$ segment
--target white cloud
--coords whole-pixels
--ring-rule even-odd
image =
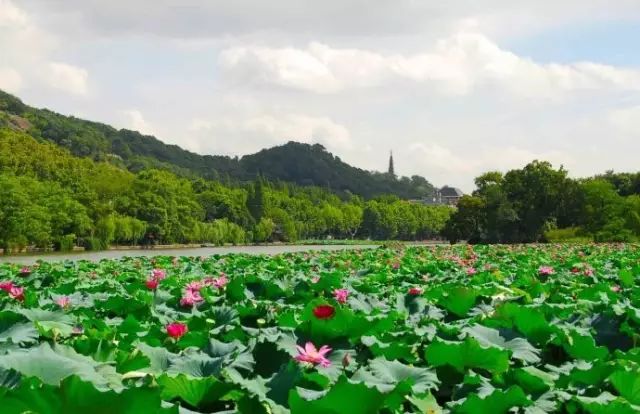
[[[26,14],[20,9],[14,5],[11,1],[5,0],[0,0],[0,28],[3,28],[7,26],[23,26],[28,23],[28,19]]]
[[[4,68],[0,67],[0,88],[14,94],[20,91],[22,84],[22,78],[20,74],[16,70],[9,68]]]
[[[50,59],[52,55],[61,50],[63,45],[56,35],[43,29],[37,24],[38,20],[34,18],[16,3],[9,0],[0,0],[0,49],[2,56],[2,63],[11,66],[11,70],[3,68],[2,79],[6,89],[12,88],[14,92],[27,86],[42,89],[43,87],[61,90],[73,95],[86,95],[88,91],[88,73],[86,69],[62,61]],[[63,46],[69,47],[69,43]]]
[[[415,142],[409,145],[409,153],[404,155],[410,157],[412,162],[421,164],[425,167],[424,174],[438,184],[442,185],[446,183],[458,185],[466,191],[472,191],[469,180],[461,180],[461,177],[475,177],[484,172],[496,170],[505,172],[511,169],[521,168],[528,163],[535,160],[542,160],[551,162],[555,167],[575,165],[577,161],[574,157],[561,151],[555,149],[540,151],[535,151],[514,146],[498,147],[491,145],[476,151],[472,154],[468,151],[455,152],[447,147],[436,143],[427,144],[420,142]]]
[[[131,109],[122,111],[125,118],[125,124],[126,128],[131,130],[140,132],[141,134],[148,135],[154,135],[157,133],[155,128],[146,120],[140,110],[136,109]]]
[[[631,136],[636,140],[640,140],[640,105],[632,106],[633,107],[615,109],[608,112],[607,117],[608,120],[615,130]]]
[[[253,85],[263,83],[319,93],[335,93],[351,89],[377,86],[401,80],[424,84],[448,94],[463,95],[483,86],[493,87],[498,86],[518,96],[530,97],[555,98],[568,91],[620,88],[630,90],[640,90],[640,70],[622,69],[607,65],[585,62],[570,64],[540,64],[502,49],[484,35],[477,33],[460,33],[441,40],[428,52],[413,54],[381,54],[367,50],[334,48],[320,43],[312,43],[305,49],[247,46],[227,48],[220,53],[219,62],[226,75],[242,83]]]
[[[86,95],[88,91],[88,70],[65,63],[57,62],[50,62],[47,66],[46,80],[49,86],[76,95]]]
[[[279,49],[239,47],[222,51],[219,61],[223,69],[229,72],[239,71],[234,73],[241,81],[273,83],[289,87],[321,93],[326,92],[336,92],[341,86],[328,67],[314,55],[305,51],[289,48]]]
[[[293,140],[310,143],[321,143],[335,150],[344,150],[352,148],[350,133],[345,126],[336,123],[327,117],[315,117],[297,114],[287,114],[279,117],[268,115],[263,115],[248,119],[244,124],[243,128],[253,132],[265,134],[279,140]]]
[[[453,27],[468,26],[468,21],[475,21],[474,26],[489,34],[511,37],[524,33],[533,33],[563,24],[636,18],[640,17],[640,3],[636,0],[564,0],[560,1],[546,0],[483,0],[429,1],[407,0],[376,0],[375,5],[363,0],[325,0],[321,1],[295,0],[262,1],[255,0],[213,1],[140,0],[132,1],[74,0],[57,1],[45,0],[21,0],[31,8],[41,12],[43,21],[50,27],[60,31],[76,31],[82,29],[84,36],[158,36],[174,39],[205,39],[256,34],[261,38],[274,32],[299,38],[326,39],[330,37],[379,37],[418,34],[424,39],[425,34],[443,32]]]
[[[37,61],[50,52],[55,46],[55,36],[42,30],[25,11],[9,0],[0,0],[0,49],[2,52],[4,62],[20,63],[25,65],[31,62]]]
[[[449,149],[436,143],[431,143],[427,144],[419,142],[415,142],[409,145],[409,149],[413,157],[418,159],[430,168],[439,170],[446,173],[460,172],[469,173],[475,168],[475,162],[468,160],[461,156],[455,154]]]
[[[283,144],[289,141],[295,141],[309,143],[319,143],[324,145],[330,150],[338,152],[350,150],[353,146],[349,130],[344,126],[335,122],[327,117],[318,117],[301,114],[288,113],[284,114],[259,114],[240,117],[218,117],[214,122],[196,118],[191,122],[190,130],[193,134],[210,137],[208,141],[204,146],[208,151],[220,152],[231,155],[241,155],[257,151],[268,146]]]

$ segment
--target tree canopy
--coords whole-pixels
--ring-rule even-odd
[[[0,128],[0,248],[18,249],[31,245],[67,249],[80,244],[92,249],[104,248],[111,244],[200,243],[234,243],[331,237],[338,238],[368,237],[379,239],[399,238],[411,240],[433,237],[442,229],[452,210],[443,206],[425,206],[390,197],[366,201],[358,196],[341,197],[324,188],[303,186],[259,177],[256,181],[227,183],[195,177],[184,177],[162,169],[146,168],[137,172],[129,171],[112,158],[99,161],[74,156],[67,150],[46,141],[39,141],[25,133],[7,128]],[[387,226],[381,231],[376,222],[364,221],[375,210],[379,221]]]
[[[563,168],[555,169],[548,162],[534,161],[523,168],[512,170],[504,174],[497,172],[488,172],[475,179],[477,189],[472,194],[461,199],[444,232],[450,240],[467,240],[472,242],[509,243],[563,240],[569,238],[586,238],[598,241],[630,241],[640,238],[640,186],[635,185],[639,174],[616,174],[612,172],[586,179],[570,179]]]

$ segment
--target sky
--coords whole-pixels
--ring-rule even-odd
[[[454,185],[471,192],[474,178],[485,171],[518,168],[533,160],[547,160],[570,171],[571,176],[585,177],[608,170],[638,172],[640,148],[640,0],[460,0],[440,1],[408,0],[271,0],[198,1],[192,0],[0,0],[0,88],[17,95],[30,105],[138,131],[202,154],[243,155],[292,140],[320,144],[345,161],[363,169],[385,171],[391,149],[398,175],[422,175],[436,185]]]

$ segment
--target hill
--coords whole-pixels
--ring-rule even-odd
[[[260,174],[273,180],[283,181],[305,186],[320,186],[341,194],[356,194],[368,199],[385,194],[392,194],[402,198],[420,198],[432,193],[433,187],[427,180],[419,176],[397,178],[387,174],[366,171],[347,164],[321,146],[292,142],[240,158],[234,157],[196,154],[174,145],[168,145],[154,137],[125,129],[117,129],[105,124],[62,115],[49,110],[30,107],[13,95],[0,91],[0,126],[8,127],[26,132],[37,139],[52,142],[67,149],[76,156],[89,157],[97,161],[109,160],[135,172],[150,168],[165,169],[182,176],[230,181],[251,181]]]
[[[321,186],[339,193],[348,192],[370,198],[385,194],[393,194],[401,198],[416,198],[426,195],[431,194],[434,188],[427,180],[419,176],[397,178],[385,173],[370,172],[352,166],[343,162],[340,158],[329,153],[323,146],[318,144],[312,145],[295,142],[290,142],[286,144],[263,150],[251,155],[244,156],[240,161],[241,168],[246,177],[254,177],[259,174],[273,180],[280,180],[306,186]]]
[[[0,249],[20,251],[26,247],[52,248],[67,250],[78,244],[90,249],[105,248],[112,244],[231,243],[277,241],[326,238],[342,239],[355,237],[385,239],[397,238],[411,240],[433,237],[442,229],[451,212],[446,206],[424,206],[389,197],[365,201],[359,197],[340,198],[324,188],[269,181],[261,178],[253,182],[231,184],[200,178],[185,178],[167,171],[152,169],[133,172],[112,163],[72,155],[69,150],[53,143],[39,140],[18,129],[25,127],[27,121],[5,114],[0,132]]]

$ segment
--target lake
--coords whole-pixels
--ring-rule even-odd
[[[375,248],[379,245],[268,245],[258,246],[232,246],[189,248],[159,249],[108,250],[102,251],[52,253],[0,256],[0,262],[5,262],[26,265],[34,264],[39,260],[53,262],[69,260],[83,260],[98,261],[104,259],[116,259],[129,256],[156,256],[160,255],[179,256],[208,256],[216,254],[242,253],[251,254],[277,254],[291,252],[299,252],[313,250],[320,250],[331,251],[349,249]]]

